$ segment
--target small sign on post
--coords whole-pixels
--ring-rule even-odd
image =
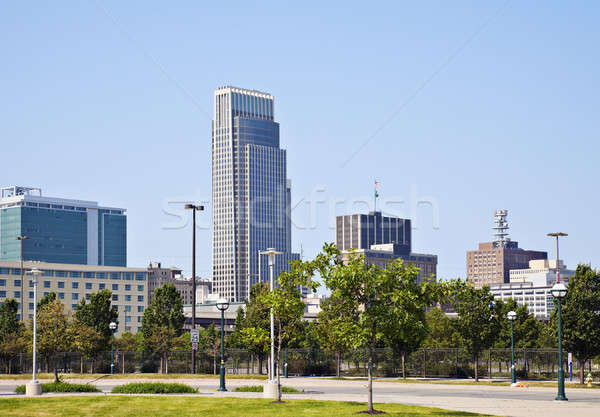
[[[190,340],[192,344],[192,349],[197,351],[199,339],[199,330],[197,329],[190,329]]]

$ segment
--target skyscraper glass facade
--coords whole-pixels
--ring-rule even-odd
[[[0,260],[16,261],[21,259],[21,243],[23,247],[23,259],[53,263],[126,266],[126,218],[124,209],[106,208],[98,208],[97,203],[77,200],[55,199],[32,194],[29,189],[22,187],[10,187],[2,190],[3,194],[0,200]],[[20,236],[27,236],[26,240],[16,240]]]
[[[213,122],[212,152],[213,158],[213,291],[232,301],[241,301],[246,298],[249,287],[260,279],[264,281],[269,280],[265,269],[266,259],[262,259],[259,271],[259,252],[273,247],[282,253],[277,259],[275,270],[276,274],[288,265],[287,261],[298,258],[297,254],[291,253],[291,230],[289,212],[291,194],[286,169],[286,151],[279,148],[279,124],[274,121],[273,97],[265,93],[231,87],[222,87],[215,92],[215,118]]]

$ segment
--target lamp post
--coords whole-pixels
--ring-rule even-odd
[[[224,313],[229,307],[229,302],[225,299],[219,299],[216,304],[216,306],[221,312],[221,351],[220,374],[220,386],[218,391],[222,392],[227,391],[225,384],[225,380],[224,349]]]
[[[191,328],[195,330],[196,308],[196,211],[203,211],[205,206],[190,204],[186,204],[184,209],[192,210],[193,217],[192,250],[192,323]],[[192,348],[192,373],[195,374],[196,370],[195,349]]]
[[[517,316],[516,312],[515,311],[512,311],[508,312],[507,317],[510,322],[511,330],[511,383],[516,385],[515,366],[514,343],[514,321],[516,320]]]
[[[274,334],[274,319],[273,310],[271,307],[270,314],[270,329],[271,345],[269,375],[269,379],[271,383],[274,383],[275,375],[274,371],[275,361]],[[268,255],[268,260],[270,279],[270,291],[272,292],[274,289],[274,270],[275,256],[283,253],[277,251],[273,248],[267,248],[267,250],[259,252],[259,255]]]
[[[110,367],[112,375],[114,372],[114,333],[117,327],[117,325],[114,321],[109,324],[109,328],[111,331],[111,338],[112,336],[111,343],[111,365]]]
[[[20,313],[21,321],[23,322],[25,321],[24,310],[24,284],[23,286],[24,281],[23,248],[23,241],[30,237],[22,235],[14,238],[20,242],[20,264],[21,274],[20,297]]]
[[[41,273],[40,269],[34,268],[27,273],[31,273],[33,277],[32,281],[34,286],[34,297],[33,302],[34,306],[33,319],[33,351],[32,355],[33,359],[32,370],[32,381],[26,385],[26,396],[32,396],[41,395],[42,391],[42,386],[36,379],[37,357],[36,359],[37,348],[36,343],[37,345],[37,290],[38,278]]]
[[[548,233],[547,236],[556,238],[556,274],[557,280],[556,278],[556,283],[560,283],[560,278],[559,257],[559,237],[564,237],[569,235],[566,233],[560,232],[556,232],[554,233]]]
[[[555,399],[557,401],[566,401],[568,400],[565,394],[564,379],[562,344],[562,329],[561,306],[561,300],[567,295],[567,289],[564,284],[558,282],[551,288],[551,293],[557,303],[558,321],[558,359],[559,363],[558,372],[558,393]]]

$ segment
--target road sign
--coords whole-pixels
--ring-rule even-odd
[[[192,350],[198,350],[198,342],[192,342]]]
[[[199,341],[199,330],[197,329],[190,329],[190,341],[193,343],[198,343]]]

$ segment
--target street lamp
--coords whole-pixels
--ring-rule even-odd
[[[218,390],[222,392],[227,391],[225,384],[225,376],[224,353],[224,313],[229,307],[229,303],[226,299],[222,298],[217,301],[216,306],[221,312],[221,351],[220,374],[220,386]]]
[[[27,272],[33,275],[32,281],[34,286],[34,297],[33,302],[34,306],[33,319],[33,348],[32,381],[26,385],[26,396],[32,396],[41,395],[42,391],[42,386],[36,379],[36,373],[37,363],[36,359],[37,327],[37,290],[38,278],[41,273],[40,269],[34,268]]]
[[[114,321],[109,324],[109,329],[111,330],[111,334],[112,338],[111,343],[111,365],[110,367],[112,375],[114,372],[114,333],[117,327],[117,325]]]
[[[21,275],[20,298],[20,313],[21,321],[23,322],[25,321],[24,312],[24,286],[23,284],[24,280],[24,276],[23,253],[23,241],[30,237],[21,235],[14,238],[20,242],[20,263]]]
[[[558,393],[555,399],[557,401],[566,401],[568,400],[565,394],[564,381],[563,359],[562,350],[562,329],[561,306],[561,300],[567,295],[567,288],[563,283],[557,282],[552,288],[550,292],[557,302],[558,318],[558,359],[559,363],[558,374]]]
[[[508,311],[507,317],[510,322],[511,330],[511,383],[514,384],[516,383],[515,368],[514,344],[514,321],[516,320],[517,316],[517,315],[514,311],[510,311],[509,313]]]
[[[569,235],[566,233],[560,232],[556,232],[554,233],[548,233],[547,236],[556,238],[556,278],[557,276],[556,282],[560,284],[560,278],[559,257],[559,237],[564,237]]]
[[[274,334],[274,319],[273,310],[271,307],[270,312],[270,325],[271,347],[270,361],[269,376],[270,383],[274,383],[275,375],[274,371],[275,361]],[[267,251],[260,251],[259,255],[268,255],[268,260],[270,279],[270,291],[272,292],[274,289],[274,270],[275,256],[283,253],[277,251],[273,248],[267,248]]]
[[[195,330],[196,308],[196,211],[203,211],[205,206],[190,204],[186,204],[184,209],[192,210],[193,216],[193,226],[192,259],[192,323],[191,328]],[[196,365],[195,354],[196,350],[192,348],[192,373],[195,374],[196,372]]]

